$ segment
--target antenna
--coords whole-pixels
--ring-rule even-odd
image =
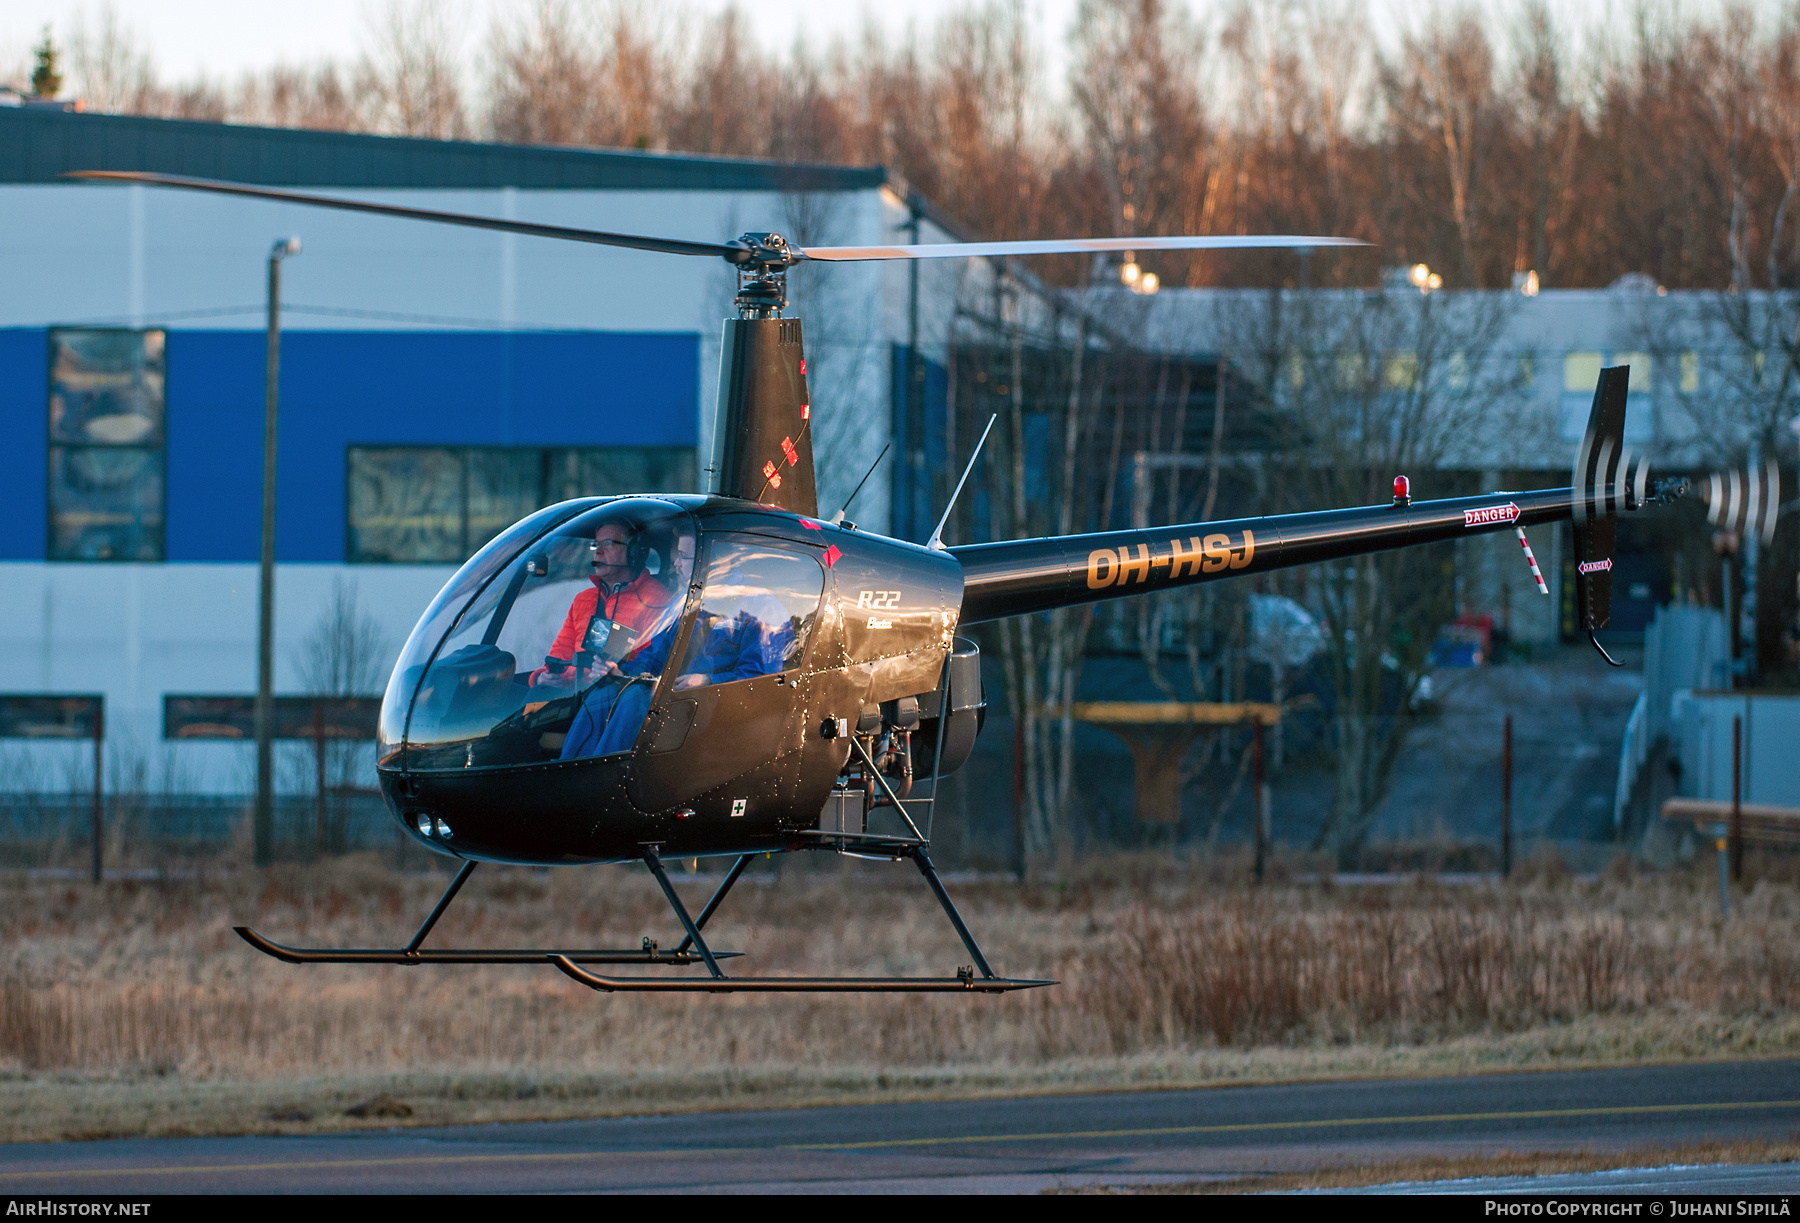
[[[997,413],[992,415],[966,467],[927,545],[931,550],[945,550],[940,537],[948,518],[997,418]]]
[[[884,447],[843,505],[830,520],[833,525],[839,525],[843,523],[848,509],[891,447],[891,440]]]

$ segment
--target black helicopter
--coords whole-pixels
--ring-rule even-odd
[[[956,631],[967,624],[1479,533],[1574,520],[1581,623],[1591,636],[1608,622],[1615,516],[1676,493],[1623,451],[1627,367],[1603,372],[1570,488],[1413,503],[1402,476],[1391,505],[952,547],[914,544],[819,518],[801,321],[785,317],[788,271],[801,263],[1074,252],[1361,245],[1319,237],[1173,237],[802,249],[769,232],[720,243],[677,241],[438,212],[143,172],[84,172],[70,177],[177,187],[726,261],[737,270],[737,317],[724,322],[713,494],[580,498],[544,508],[501,533],[463,565],[423,614],[394,667],[379,717],[378,774],[388,805],[411,837],[464,863],[414,937],[400,949],[294,949],[238,927],[251,946],[290,963],[550,963],[595,990],[997,992],[1053,983],[997,976],[957,912],[928,856],[936,782],[966,762],[985,718],[978,648]],[[702,931],[753,856],[811,849],[915,863],[974,961],[946,978],[732,977]],[[685,930],[678,947],[609,950],[425,949],[423,942],[479,862],[539,865],[644,862]],[[663,856],[737,858],[699,914],[690,914],[662,867]],[[584,965],[680,966],[700,963],[706,976],[601,976]]]

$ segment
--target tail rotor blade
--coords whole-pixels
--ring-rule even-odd
[[[1781,506],[1781,494],[1779,466],[1773,456],[1767,456],[1764,461],[1763,478],[1763,512],[1759,528],[1759,539],[1764,546],[1772,546]]]

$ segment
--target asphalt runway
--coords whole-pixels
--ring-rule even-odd
[[[1718,1139],[1783,1139],[1800,1129],[1800,1060],[1643,1067],[1599,1070],[630,1117],[599,1120],[366,1131],[328,1136],[156,1139],[0,1146],[0,1194],[559,1192],[1018,1193],[1059,1187],[1225,1178],[1433,1154],[1623,1148]]]

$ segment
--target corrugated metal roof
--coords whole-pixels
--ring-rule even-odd
[[[0,183],[49,183],[74,170],[138,170],[287,187],[379,188],[784,191],[852,191],[873,189],[890,181],[885,168],[794,164],[649,152],[493,144],[247,126],[105,114],[65,113],[48,109],[0,107]]]

